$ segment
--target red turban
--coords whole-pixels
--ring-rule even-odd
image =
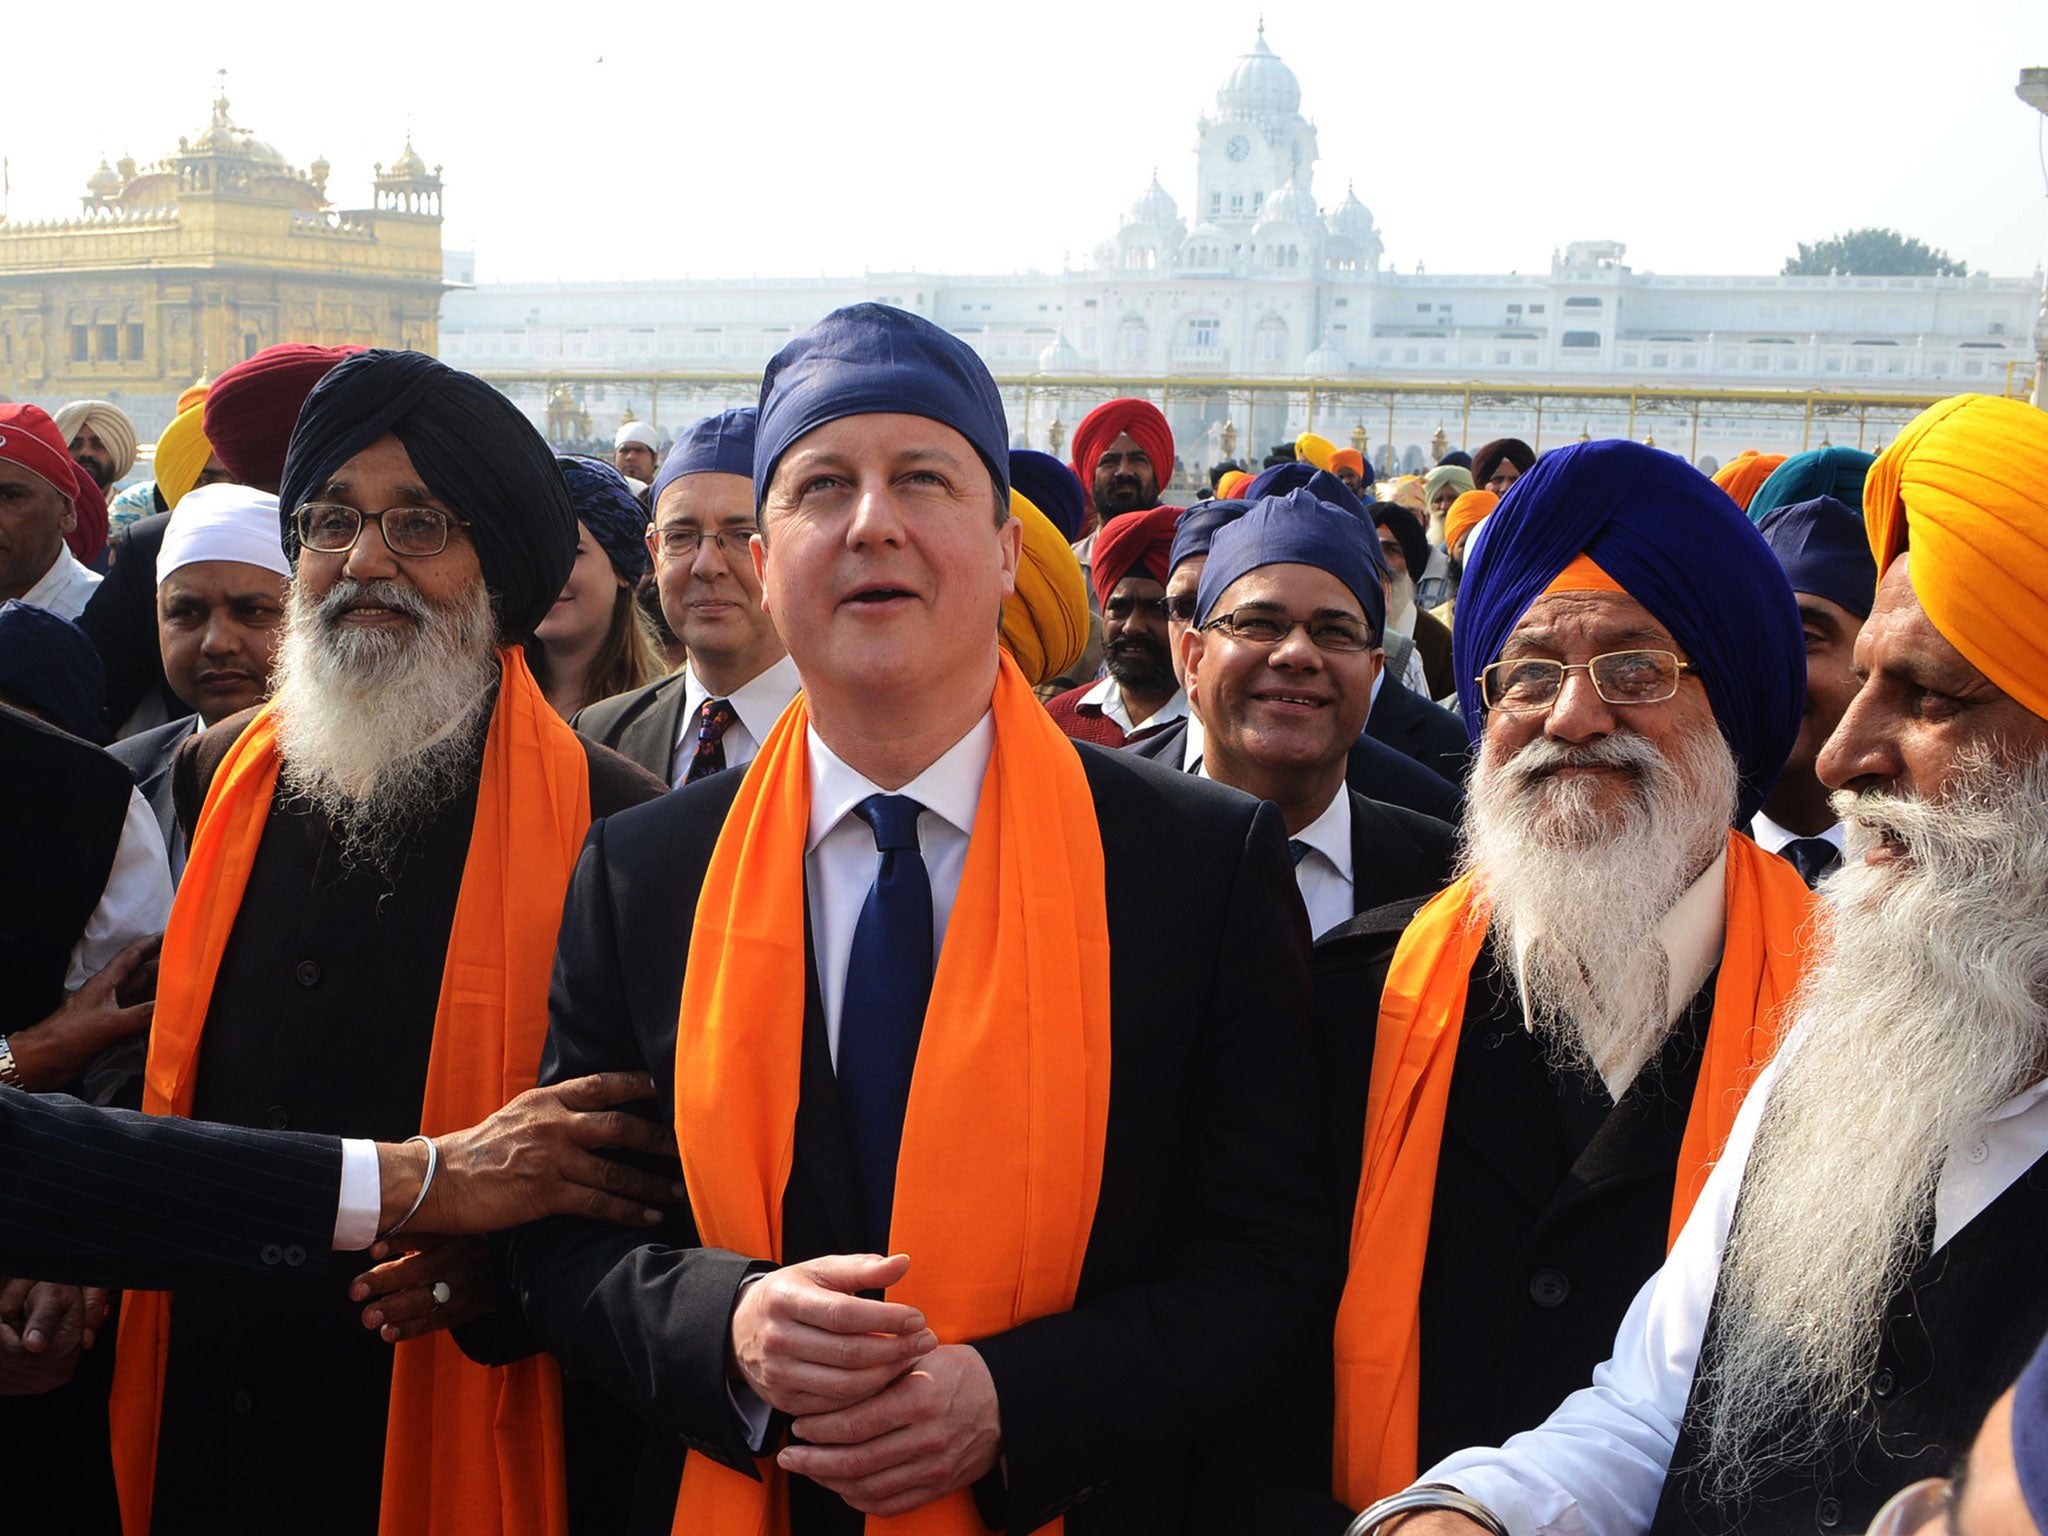
[[[0,459],[17,464],[55,487],[74,507],[77,499],[77,484],[81,476],[70,457],[66,442],[50,415],[32,404],[0,404]]]
[[[1112,591],[1123,578],[1130,575],[1147,576],[1163,585],[1167,578],[1169,555],[1181,508],[1163,505],[1146,511],[1123,514],[1105,525],[1097,535],[1093,548],[1091,579],[1099,603],[1106,603]]]
[[[1148,401],[1132,397],[1110,400],[1091,411],[1076,428],[1072,440],[1073,468],[1092,499],[1095,470],[1104,452],[1121,435],[1128,433],[1147,457],[1162,488],[1172,479],[1175,461],[1172,431],[1162,412]]]
[[[313,388],[330,369],[345,358],[363,350],[360,346],[331,348],[287,342],[269,347],[222,373],[205,394],[204,436],[236,482],[274,492],[281,486],[286,452],[301,408]]]
[[[106,548],[109,526],[109,515],[104,497],[89,471],[82,466],[74,465],[75,494],[73,500],[75,519],[73,528],[64,537],[73,555],[84,564],[91,565]]]

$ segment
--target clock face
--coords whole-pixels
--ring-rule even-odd
[[[1231,137],[1226,146],[1226,152],[1231,161],[1244,161],[1250,152],[1251,146],[1248,138],[1242,134]]]

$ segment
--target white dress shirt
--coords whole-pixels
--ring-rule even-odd
[[[723,696],[737,717],[721,739],[728,769],[751,762],[771,728],[802,686],[793,660],[786,655],[728,695],[714,695],[700,680],[692,667],[686,665],[684,706],[673,761],[672,786],[680,786],[687,776],[694,755],[700,712],[707,701]]]
[[[1197,773],[1201,771],[1204,758],[1205,734],[1202,722],[1198,716],[1191,712],[1187,715],[1187,724],[1183,742],[1181,767],[1183,772]]]
[[[1294,866],[1295,879],[1308,913],[1312,936],[1318,937],[1355,916],[1355,892],[1350,794],[1347,786],[1341,783],[1325,810],[1301,832],[1291,835],[1290,841],[1304,843],[1309,850]],[[1197,769],[1200,777],[1211,778],[1204,763]]]
[[[1753,818],[1750,830],[1751,838],[1766,852],[1779,855],[1787,845],[1803,836],[1782,827],[1759,810]],[[1833,844],[1839,853],[1845,851],[1845,826],[1838,821],[1816,836]]]
[[[1459,1451],[1426,1471],[1421,1480],[1451,1484],[1488,1505],[1515,1536],[1637,1536],[1649,1527],[1658,1503],[1684,1414],[1744,1169],[1780,1062],[1801,1043],[1797,1029],[1778,1058],[1764,1069],[1742,1107],[1725,1149],[1663,1267],[1640,1290],[1619,1328],[1612,1357],[1595,1369],[1591,1385],[1572,1394],[1540,1425],[1510,1438],[1504,1447]],[[1934,1247],[1938,1251],[2048,1152],[2048,1080],[2024,1090],[1951,1147],[1937,1184]]]
[[[154,813],[138,791],[133,789],[106,885],[70,955],[65,982],[66,992],[73,992],[99,972],[129,945],[144,936],[163,932],[174,899],[168,853]]]
[[[1080,704],[1096,706],[1105,717],[1112,720],[1129,736],[1137,732],[1157,729],[1189,714],[1187,696],[1184,688],[1177,689],[1167,702],[1144,719],[1136,722],[1132,721],[1119,686],[1113,678],[1105,676],[1081,699]]]
[[[23,594],[22,601],[54,613],[68,620],[76,620],[94,591],[103,578],[79,562],[65,545],[60,545],[57,558],[39,580]]]

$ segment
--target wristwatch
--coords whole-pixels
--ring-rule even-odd
[[[8,1040],[6,1036],[0,1034],[0,1084],[18,1088],[25,1088],[25,1083],[20,1073]]]

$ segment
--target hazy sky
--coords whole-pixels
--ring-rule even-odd
[[[217,68],[228,68],[233,117],[301,165],[324,153],[337,204],[366,203],[371,161],[395,159],[409,122],[422,155],[445,166],[448,245],[476,249],[480,279],[598,279],[897,270],[998,273],[1084,261],[1156,169],[1186,214],[1193,200],[1194,122],[1256,33],[1258,3],[1067,0],[971,8],[946,0],[894,3],[497,5],[212,3],[193,11],[104,0],[87,15],[25,5],[9,16],[0,127],[15,220],[70,215],[99,155],[156,158],[205,123]],[[1613,7],[1460,0],[1268,0],[1267,41],[1296,71],[1323,151],[1312,186],[1327,208],[1353,180],[1402,271],[1539,271],[1571,239],[1623,239],[1638,271],[1774,274],[1797,243],[1861,224],[1893,225],[1996,275],[2026,275],[2048,256],[2048,190],[2039,117],[2012,94],[2022,65],[2048,65],[2048,0],[1734,1]]]

